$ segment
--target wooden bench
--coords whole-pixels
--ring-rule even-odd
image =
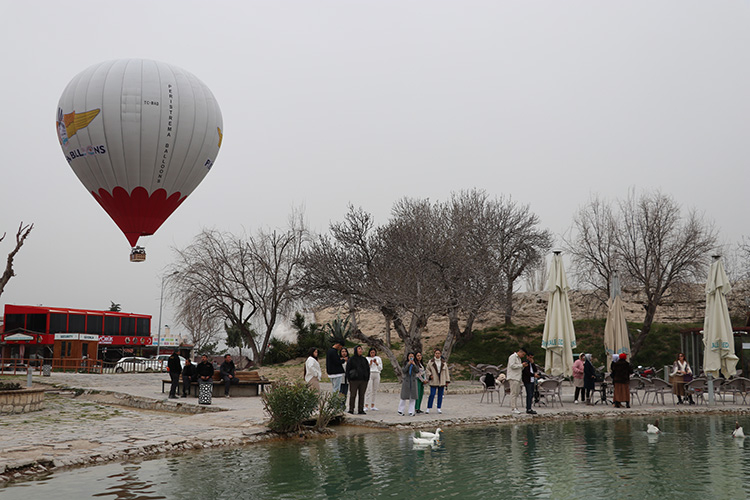
[[[274,384],[275,383],[258,374],[258,371],[236,371],[236,378],[240,381],[236,384],[230,384],[230,396],[257,396],[264,391],[265,386]],[[220,376],[218,369],[214,374],[212,382],[213,384],[212,397],[223,397],[224,393],[224,383]],[[197,398],[199,382],[191,382],[191,387],[193,395]],[[171,380],[162,380],[162,393],[165,393],[165,388],[171,386]],[[178,386],[178,391],[180,395],[183,393],[183,382],[181,376]]]

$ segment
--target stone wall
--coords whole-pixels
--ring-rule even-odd
[[[0,391],[0,414],[26,413],[27,412],[42,410],[44,406],[44,389],[22,389],[16,390]]]
[[[705,307],[705,285],[692,285],[671,292],[657,309],[655,323],[703,323]],[[513,323],[522,326],[534,326],[544,324],[549,292],[522,292],[514,295],[514,306]],[[574,320],[606,318],[607,306],[590,293],[574,290],[569,293],[572,316]],[[731,316],[736,317],[747,317],[750,292],[750,283],[745,282],[736,285],[727,297]],[[626,319],[631,322],[643,322],[645,314],[644,305],[646,301],[645,295],[638,291],[624,290],[622,295],[624,300]],[[382,314],[374,311],[364,311],[358,314],[358,325],[365,334],[385,338],[385,324]],[[424,346],[435,346],[444,339],[448,330],[448,320],[440,317],[431,317],[423,334]],[[504,323],[504,313],[500,310],[483,315],[474,322],[474,329],[480,329]],[[324,324],[338,317],[346,317],[345,310],[330,309],[315,312],[315,322]],[[395,331],[391,330],[392,340],[398,341]]]

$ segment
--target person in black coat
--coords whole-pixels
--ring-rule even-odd
[[[528,362],[522,370],[522,379],[526,392],[526,413],[533,415],[538,413],[532,409],[532,404],[537,381],[541,375],[537,366],[534,362],[534,354],[529,352],[526,355]]]
[[[343,366],[340,354],[342,347],[341,343],[335,342],[332,347],[327,350],[326,357],[326,370],[332,385],[332,393],[340,393],[341,385],[344,379],[344,366]]]
[[[592,358],[591,354],[586,354],[584,362],[584,384],[586,403],[588,406],[593,404],[592,398],[592,394],[594,390],[595,386],[596,375],[596,371],[592,363]]]
[[[346,375],[350,388],[349,411],[350,415],[354,413],[354,404],[358,394],[359,395],[358,404],[358,414],[362,415],[366,414],[364,410],[364,398],[367,386],[370,376],[370,370],[369,365],[363,354],[363,347],[359,345],[355,347],[354,355],[349,360],[346,365]]]
[[[229,396],[229,389],[231,384],[238,385],[239,381],[236,377],[236,370],[235,365],[230,354],[225,354],[224,358],[224,362],[220,366],[220,375],[225,385],[224,396],[228,398]]]
[[[179,385],[180,377],[182,370],[182,364],[179,356],[177,352],[174,352],[169,356],[167,365],[171,381],[169,397],[173,399],[177,398],[176,393]]]
[[[621,353],[618,358],[618,361],[611,364],[611,375],[614,386],[614,394],[613,399],[615,407],[620,408],[623,401],[628,409],[630,406],[630,376],[633,372],[632,367],[628,361],[626,353]]]
[[[199,381],[205,383],[211,383],[213,378],[214,372],[215,371],[212,363],[208,359],[207,355],[203,354],[201,360],[196,369]]]
[[[197,365],[193,364],[190,359],[186,359],[185,365],[182,370],[183,392],[182,397],[186,398],[190,391],[191,384],[197,380]]]

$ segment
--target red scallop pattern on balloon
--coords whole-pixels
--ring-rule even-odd
[[[180,192],[176,192],[167,197],[165,189],[157,189],[150,196],[145,188],[136,186],[130,194],[123,188],[118,186],[114,188],[111,194],[105,189],[101,188],[96,192],[92,191],[92,195],[115,222],[125,235],[131,245],[135,246],[140,236],[152,235],[163,223],[180,205],[188,196],[182,197]]]

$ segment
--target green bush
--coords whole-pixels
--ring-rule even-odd
[[[270,343],[270,347],[267,351],[264,357],[264,363],[269,364],[276,364],[285,362],[296,357],[297,345],[275,338],[271,338]]]
[[[331,420],[344,414],[344,405],[347,397],[338,392],[336,393],[320,393],[318,407],[318,417],[316,423],[316,427],[319,431],[328,426]]]
[[[299,381],[293,384],[285,383],[278,383],[269,391],[261,394],[265,412],[269,414],[271,419],[269,425],[272,430],[280,433],[293,432],[299,431],[303,422],[309,419],[318,407],[320,393],[303,382]]]

